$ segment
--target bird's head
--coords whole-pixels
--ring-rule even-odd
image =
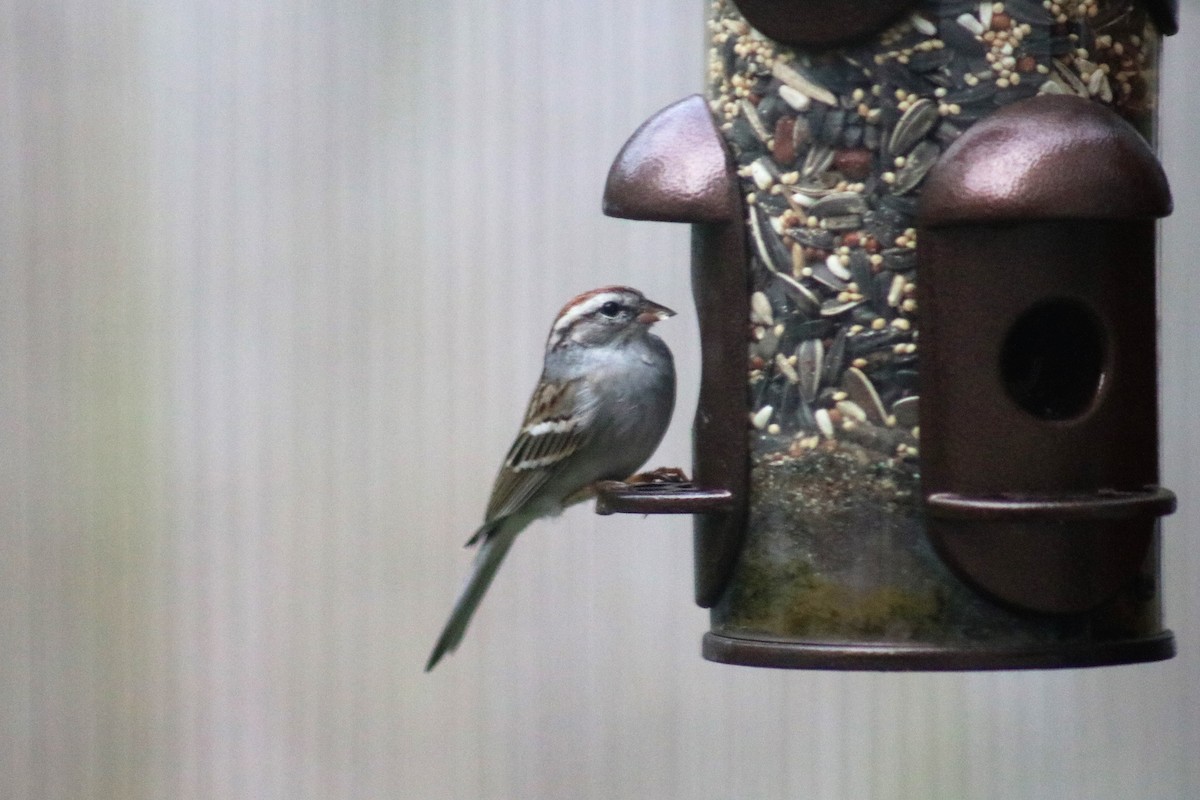
[[[622,286],[607,286],[580,294],[565,305],[556,318],[547,341],[547,352],[569,347],[591,347],[616,343],[622,340],[644,335],[654,323],[674,315],[674,311],[648,299],[636,289]]]

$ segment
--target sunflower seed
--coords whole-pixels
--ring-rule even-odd
[[[800,277],[806,266],[806,258],[803,247],[799,243],[794,243],[791,248],[792,270],[793,276]]]
[[[1111,102],[1112,98],[1112,90],[1106,75],[1102,70],[1096,69],[1092,74],[1088,83],[1088,90],[1091,95],[1097,97],[1104,102]]]
[[[795,384],[799,383],[800,378],[796,370],[789,361],[788,358],[781,353],[775,354],[775,364],[776,368],[790,383]]]
[[[973,15],[968,13],[964,13],[957,18],[956,22],[968,31],[976,36],[981,36],[984,32],[984,28],[979,19]]]
[[[996,106],[1009,104],[1035,95],[1038,91],[1038,87],[1031,81],[998,90],[991,101]],[[956,116],[958,120],[966,119],[975,109],[968,109]],[[983,116],[988,112],[978,108]]]
[[[979,5],[979,17],[981,26],[984,31],[990,29],[992,21],[993,11],[993,4],[992,0],[983,0]]]
[[[765,405],[752,415],[751,420],[752,425],[758,430],[762,430],[767,427],[774,410],[771,405]]]
[[[739,161],[750,159],[763,152],[764,146],[753,131],[748,121],[743,117],[739,117],[731,123],[729,130],[729,139],[735,152],[739,157]]]
[[[845,129],[847,111],[838,109],[827,112],[824,116],[817,138],[822,141],[835,146],[842,140],[842,136]]]
[[[805,246],[821,250],[830,250],[834,248],[835,237],[833,233],[827,230],[807,228],[797,228],[789,230],[789,236],[797,242]]]
[[[905,194],[916,188],[936,162],[941,153],[940,149],[935,143],[928,141],[922,141],[914,147],[903,167],[897,171],[893,190],[898,194]]]
[[[859,423],[864,423],[868,422],[868,416],[865,410],[856,403],[850,400],[837,401],[835,408],[846,418],[851,419]]]
[[[906,429],[916,427],[919,423],[919,412],[918,397],[914,395],[901,398],[892,405],[892,413],[895,418],[897,425]]]
[[[912,70],[919,73],[925,73],[926,79],[937,85],[949,88],[953,83],[953,79],[941,73],[941,69],[951,64],[955,58],[955,52],[946,48],[940,48],[924,51],[916,51],[909,56],[908,66]]]
[[[752,104],[766,131],[773,131],[776,124],[785,114],[790,114],[791,110],[775,93],[767,93],[756,105]]]
[[[778,90],[781,98],[791,107],[797,111],[802,112],[808,109],[811,104],[811,100],[809,96],[797,90],[786,84],[782,84]]]
[[[882,269],[893,272],[908,272],[916,267],[916,251],[910,248],[889,248],[881,253],[883,258]]]
[[[794,342],[809,338],[820,338],[830,336],[837,327],[831,320],[817,318],[808,320],[790,320],[787,329],[787,334]]]
[[[837,97],[831,92],[802,74],[793,66],[777,60],[772,67],[772,75],[777,78],[785,85],[811,99],[816,100],[829,106],[834,106],[838,104]],[[789,105],[793,104],[789,100]]]
[[[947,49],[950,49],[964,57],[980,57],[987,51],[987,46],[972,33],[953,21],[946,20],[939,27],[939,37],[945,44]]]
[[[806,117],[800,115],[793,124],[791,135],[793,148],[794,152],[798,154],[808,145],[811,138],[811,129],[808,121]]]
[[[748,100],[744,98],[739,101],[739,107],[742,114],[749,124],[759,140],[765,144],[770,137],[770,134],[758,113],[754,105]]]
[[[890,285],[886,298],[888,306],[898,308],[903,297],[903,290],[908,281],[904,275],[897,273],[892,276]]]
[[[793,185],[793,191],[789,197],[789,202],[802,207],[807,215],[807,209],[823,198],[834,193],[834,190],[822,185],[816,177],[807,177]]]
[[[815,409],[813,416],[819,431],[828,439],[833,439],[835,434],[834,428],[828,410],[823,408]]]
[[[750,176],[759,190],[766,191],[777,181],[777,176],[772,168],[763,157],[752,162],[749,166]]]
[[[1067,85],[1074,94],[1085,98],[1089,97],[1089,92],[1088,88],[1076,74],[1059,60],[1055,60],[1053,64],[1059,78]]]
[[[756,339],[751,345],[750,351],[752,356],[756,356],[766,362],[771,361],[778,350],[779,340],[772,327],[766,327],[759,325],[754,328],[754,335]]]
[[[758,291],[751,294],[751,308],[752,312],[751,317],[752,321],[768,326],[774,326],[774,316],[770,301],[765,293]]]
[[[775,277],[779,282],[786,296],[796,304],[798,312],[806,318],[811,318],[820,314],[820,301],[814,293],[791,276],[783,272],[776,272]]]
[[[852,400],[862,408],[870,420],[881,425],[886,424],[886,413],[882,402],[870,378],[861,370],[852,366],[845,371],[842,380],[842,387],[848,396]]]
[[[937,33],[937,28],[935,24],[917,12],[913,12],[909,18],[914,29],[926,36],[935,36]]]
[[[804,339],[796,348],[796,371],[798,375],[799,391],[801,398],[808,403],[812,403],[816,398],[820,384],[824,361],[824,347],[821,339]]]
[[[812,192],[804,188],[799,188],[788,194],[788,201],[793,207],[802,212],[807,216],[809,208],[819,200]]]
[[[849,256],[849,271],[853,281],[857,284],[860,293],[863,293],[876,313],[882,313],[886,311],[886,305],[877,288],[877,282],[871,268],[870,259],[866,252],[856,248]]]
[[[835,150],[827,145],[814,144],[809,150],[801,171],[803,176],[807,177],[826,172],[832,164],[835,156]]]
[[[836,385],[846,360],[848,335],[848,328],[842,327],[834,337],[825,354],[824,365],[820,380],[823,385]]]
[[[1039,94],[1071,94],[1070,89],[1059,79],[1055,75],[1039,86]]]
[[[860,305],[863,301],[862,299],[852,300],[840,300],[835,298],[826,301],[822,303],[820,312],[823,317],[835,317],[853,309]]]
[[[809,212],[819,218],[832,216],[853,215],[860,215],[868,212],[868,206],[865,198],[860,194],[853,192],[834,192],[820,198],[809,208]]]
[[[939,144],[944,148],[948,147],[952,143],[963,133],[962,129],[951,124],[944,120],[936,127],[934,135]]]
[[[861,357],[883,349],[889,348],[901,338],[900,332],[893,329],[886,329],[880,330],[870,330],[861,332],[850,340],[848,344],[848,354],[853,357]]]
[[[967,107],[991,100],[997,92],[997,86],[990,76],[986,76],[973,86],[968,85],[947,94],[943,99],[943,103]]]
[[[864,129],[862,145],[868,150],[873,151],[878,149],[882,140],[882,135],[878,125],[868,123]]]
[[[876,211],[880,213],[886,212],[892,214],[895,221],[902,223],[901,230],[908,226],[918,210],[918,200],[914,197],[906,197],[896,194],[882,195],[878,200],[879,206]],[[929,141],[922,144],[933,144]]]
[[[812,280],[833,292],[840,293],[848,290],[849,286],[848,282],[833,272],[827,263],[822,262],[815,265],[811,268],[811,276]],[[836,255],[829,258],[837,259]]]
[[[1053,17],[1047,9],[1039,0],[1005,0],[1005,12],[1016,21],[1030,23],[1037,26],[1047,26],[1053,23]]]
[[[863,223],[862,216],[855,214],[848,215],[831,216],[821,220],[821,226],[828,230],[838,232],[857,230],[861,228]]]
[[[894,156],[907,155],[914,146],[929,133],[940,118],[937,103],[927,98],[921,98],[907,109],[897,122],[888,143],[889,152]]]
[[[842,264],[840,255],[832,254],[826,260],[825,265],[833,275],[843,281],[848,281],[852,279],[852,275],[845,265]]]
[[[763,223],[763,218],[771,219],[767,213],[761,208],[751,208],[749,219],[752,238],[756,252],[767,268],[773,272],[778,272],[782,269],[786,270],[791,257],[773,231],[766,229]]]

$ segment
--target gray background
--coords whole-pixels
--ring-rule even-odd
[[[1193,315],[1200,299],[1191,250],[1200,203],[1194,79],[1200,71],[1200,3],[1184,0],[1182,33],[1166,44],[1162,147],[1177,205],[1164,227],[1162,335],[1164,482],[1182,496],[1165,534],[1167,612],[1181,655],[1162,665],[1048,673],[927,675],[785,673],[711,665],[697,655],[707,616],[692,604],[689,520],[596,517],[585,507],[530,529],[516,547],[461,650],[428,676],[420,668],[470,561],[460,545],[475,525],[536,376],[546,327],[565,298],[598,284],[627,281],[684,313],[661,328],[680,361],[681,406],[655,464],[687,464],[698,362],[688,280],[686,227],[610,220],[598,213],[605,171],[625,138],[653,111],[704,86],[704,3],[697,0],[374,3],[23,1],[0,3],[0,773],[5,798],[1188,798],[1200,796],[1200,554],[1197,525],[1200,366]]]

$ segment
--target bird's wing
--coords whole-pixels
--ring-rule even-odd
[[[585,378],[560,383],[546,382],[540,384],[530,401],[523,425],[507,456],[495,483],[486,513],[486,520],[491,521],[519,511],[545,483],[563,461],[578,451],[590,437],[592,405],[586,398]]]

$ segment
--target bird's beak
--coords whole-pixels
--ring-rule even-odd
[[[651,325],[674,315],[677,313],[666,307],[646,299],[637,318],[638,322],[645,325]]]

